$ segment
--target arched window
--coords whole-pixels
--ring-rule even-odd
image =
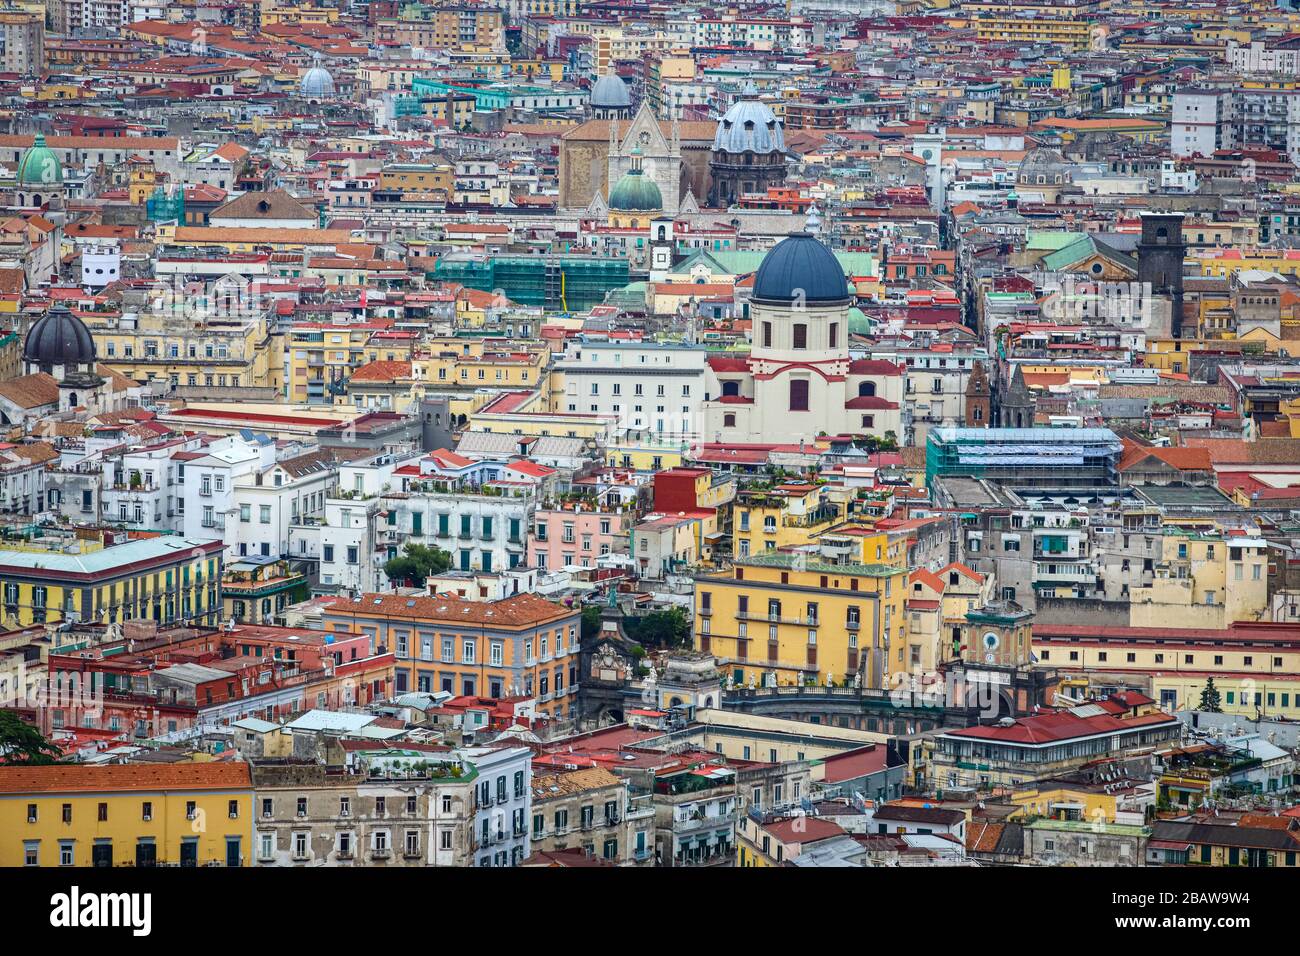
[[[869,381],[859,382],[858,391],[858,397],[871,397],[877,395],[877,387],[875,382]]]
[[[722,382],[722,396],[739,396],[740,392],[740,383],[734,380]]]

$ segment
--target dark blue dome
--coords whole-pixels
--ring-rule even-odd
[[[60,365],[70,369],[79,366],[95,366],[96,352],[93,336],[83,322],[64,306],[55,306],[33,324],[27,334],[23,355],[24,362],[46,369]]]
[[[801,298],[807,304],[846,304],[850,298],[846,276],[834,254],[810,233],[796,233],[781,241],[765,256],[756,274],[752,299],[770,302],[791,303]]]

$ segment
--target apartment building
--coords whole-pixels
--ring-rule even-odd
[[[528,566],[539,570],[558,569],[571,566],[594,567],[598,558],[627,551],[628,535],[634,516],[633,512],[622,509],[616,510],[577,503],[561,503],[554,507],[539,507],[533,514],[533,532],[528,541]]]
[[[1074,771],[1097,759],[1153,750],[1160,744],[1180,738],[1183,726],[1177,718],[1154,709],[1150,698],[1137,695],[1109,698],[1103,705],[1090,704],[1057,712],[1012,719],[997,724],[941,731],[934,739],[929,761],[932,785],[940,789],[963,787],[979,789],[1002,786],[1017,787]]]
[[[228,436],[210,444],[203,455],[189,460],[184,467],[184,525],[187,534],[201,540],[221,541],[230,559],[245,557],[277,558],[290,555],[292,526],[324,514],[327,498],[336,484],[336,469],[332,454],[319,450],[297,454],[276,461],[276,443],[261,433],[250,437]]]
[[[218,591],[223,565],[220,545],[176,536],[162,536],[137,539],[104,547],[94,540],[77,542],[77,552],[29,550],[0,550],[0,588],[6,625],[14,627],[45,623],[56,624],[66,620],[123,622],[138,618],[164,623],[183,621],[216,625],[220,611]]]
[[[532,830],[531,845],[533,852],[580,848],[588,855],[625,866],[646,865],[653,860],[653,816],[649,813],[634,814],[627,782],[604,768],[594,768],[537,774],[533,777]]]
[[[893,670],[904,670],[906,567],[886,563],[883,535],[862,535],[852,528],[844,533],[823,533],[816,548],[802,551],[771,551],[736,559],[729,573],[699,575],[695,580],[696,650],[713,654],[736,685],[801,685],[808,681],[846,683],[858,678],[864,687],[883,688]]]
[[[204,297],[181,297],[168,292],[175,300],[167,311],[112,314],[87,313],[84,319],[94,338],[100,359],[138,382],[157,381],[188,388],[268,388],[280,392],[283,387],[282,336],[273,335],[266,315],[247,299],[248,293],[236,282],[223,291],[217,283]]]
[[[498,698],[515,695],[538,698],[538,713],[572,717],[576,705],[580,610],[559,605],[527,592],[495,601],[467,601],[444,595],[424,597],[366,593],[351,599],[338,598],[324,610],[324,629],[335,634],[365,634],[377,654],[380,647],[396,654],[395,693],[444,691],[460,695]]]
[[[313,764],[272,761],[253,762],[252,775],[255,797],[255,865],[264,866],[471,866],[474,840],[471,830],[478,777],[476,767],[457,752],[412,750],[405,743],[398,748],[376,752],[372,759],[360,752],[357,766],[346,772]]]
[[[490,746],[466,748],[462,751],[477,771],[475,792],[476,800],[473,824],[475,865],[482,867],[512,867],[520,865],[531,853],[532,785],[532,751],[526,746],[507,746]]]
[[[504,482],[475,489],[467,486],[442,483],[446,490],[390,492],[383,496],[382,505],[387,514],[379,532],[380,544],[394,555],[409,541],[440,548],[452,554],[452,567],[460,570],[490,572],[516,568],[527,564],[527,534],[533,523],[536,495],[530,486]]]
[[[235,762],[206,763],[2,766],[0,772],[0,865],[7,867],[218,866],[252,866],[249,839],[254,797],[248,765]]]
[[[706,399],[706,348],[676,343],[596,341],[580,337],[569,342],[564,356],[556,362],[553,373],[563,384],[562,398],[553,411],[605,415],[615,418],[617,433],[646,432],[657,435],[675,435],[685,439],[697,436],[701,427],[700,403]]]

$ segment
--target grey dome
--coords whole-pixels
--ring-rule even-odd
[[[1017,182],[1026,185],[1056,185],[1072,182],[1073,167],[1058,150],[1046,147],[1040,147],[1030,151],[1022,160],[1017,172]]]
[[[79,366],[88,366],[93,369],[96,361],[96,352],[93,337],[85,324],[65,307],[59,306],[53,308],[34,323],[28,332],[22,357],[25,362],[47,370],[57,365],[70,369]]]
[[[714,150],[737,154],[748,152],[766,154],[786,151],[782,125],[770,108],[756,99],[742,99],[736,103],[725,113],[718,126],[713,143]]]
[[[812,235],[806,232],[793,234],[780,242],[765,256],[756,274],[752,296],[754,300],[785,304],[801,301],[809,305],[847,304],[851,298],[845,273],[832,251]]]
[[[323,97],[333,95],[335,89],[334,82],[330,73],[319,65],[314,65],[301,77],[299,87],[301,95],[309,97]]]
[[[589,99],[590,106],[594,108],[609,109],[618,109],[630,107],[631,103],[631,97],[626,83],[615,74],[611,73],[605,73],[592,86]]]

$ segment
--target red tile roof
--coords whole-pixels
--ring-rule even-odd
[[[81,764],[38,766],[0,766],[0,793],[26,794],[42,792],[47,793],[133,791],[252,789],[248,764],[206,762],[168,764],[136,763],[89,766]]]

